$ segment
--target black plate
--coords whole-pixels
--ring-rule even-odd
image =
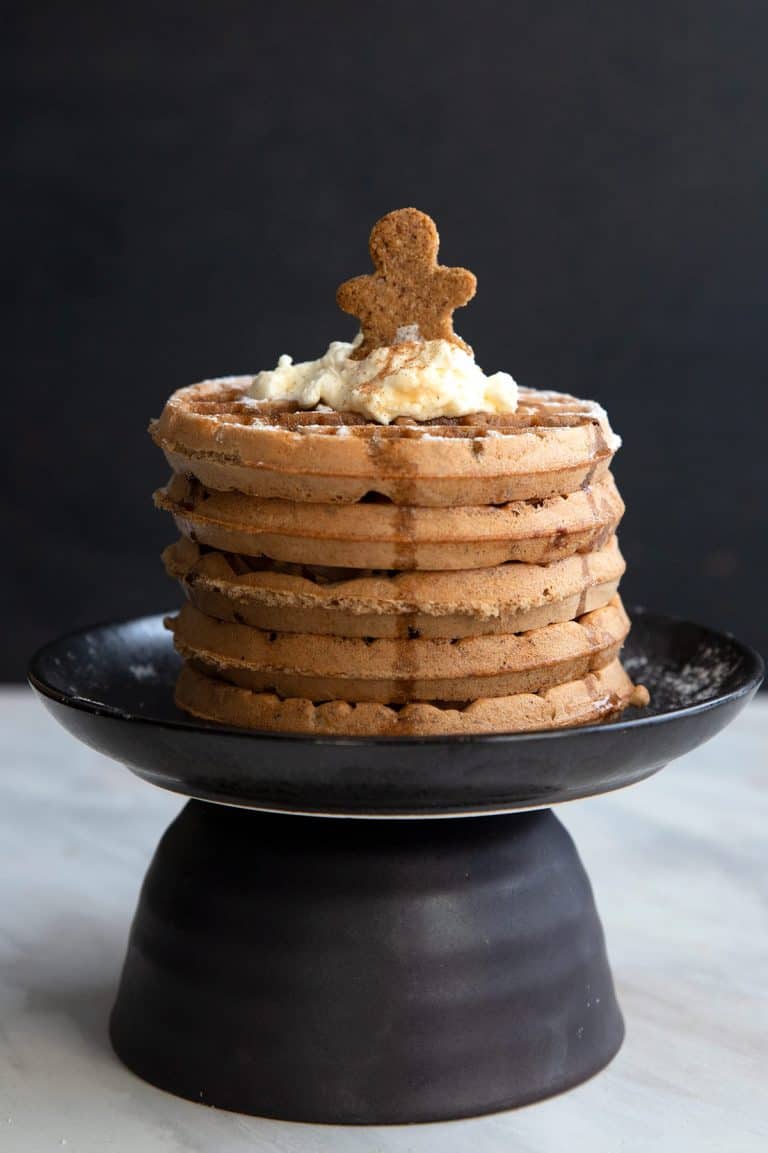
[[[194,722],[174,707],[172,692],[179,662],[160,615],[98,626],[65,636],[40,649],[30,664],[29,680],[55,718],[81,741],[119,761],[150,782],[190,796],[253,808],[333,815],[442,816],[542,807],[619,788],[640,780],[712,737],[735,717],[759,687],[763,671],[760,656],[734,638],[688,622],[637,610],[623,659],[631,675],[651,690],[652,707],[630,711],[613,724],[525,734],[408,738],[314,738],[253,732]]]

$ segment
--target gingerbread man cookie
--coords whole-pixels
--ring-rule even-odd
[[[369,252],[376,272],[346,281],[338,289],[337,302],[342,310],[360,318],[363,341],[352,354],[353,359],[362,359],[376,348],[390,346],[405,339],[446,340],[465,348],[466,344],[453,332],[452,310],[465,304],[475,295],[476,281],[474,274],[463,268],[450,268],[436,264],[440,236],[431,217],[413,208],[404,208],[388,214],[375,223],[370,235]]]

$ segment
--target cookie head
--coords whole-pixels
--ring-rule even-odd
[[[375,273],[357,277],[342,284],[337,293],[337,302],[342,310],[358,317],[364,339],[351,356],[360,360],[375,349],[399,343],[398,332],[418,333],[421,340],[447,340],[462,347],[467,347],[453,331],[452,314],[454,309],[467,303],[475,293],[476,277],[464,268],[450,268],[437,264],[439,236],[433,219],[414,208],[404,208],[388,214],[374,224],[368,245]]]
[[[369,251],[374,268],[381,274],[396,276],[408,273],[408,268],[420,265],[426,269],[435,268],[439,244],[439,236],[433,220],[427,215],[414,208],[406,208],[387,214],[374,225],[369,238]]]

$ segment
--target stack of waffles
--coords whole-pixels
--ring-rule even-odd
[[[645,690],[634,687],[618,658],[630,625],[616,590],[625,566],[614,534],[624,509],[609,469],[617,443],[599,406],[560,394],[521,389],[514,413],[376,424],[355,413],[250,399],[251,377],[207,381],[174,393],[151,432],[174,470],[170,483],[155,495],[158,506],[172,514],[182,538],[163,554],[168,573],[181,582],[189,601],[170,625],[184,665],[177,687],[177,704],[198,717],[261,730],[358,735],[417,735],[546,729],[615,717],[629,704],[646,704]]]
[[[619,443],[599,405],[561,394],[521,389],[503,372],[486,378],[452,328],[452,312],[476,291],[473,273],[436,264],[438,234],[429,216],[403,208],[375,224],[369,246],[375,273],[344,282],[336,297],[342,309],[359,317],[362,332],[354,345],[332,345],[324,360],[294,366],[284,357],[274,372],[204,382],[175,392],[150,430],[174,474],[155,502],[173,516],[182,538],[164,552],[165,567],[183,586],[189,602],[169,625],[184,663],[175,694],[179,707],[206,720],[268,731],[359,736],[456,734],[544,729],[614,718],[628,705],[647,703],[646,691],[633,685],[618,658],[630,625],[616,591],[624,566],[614,535],[624,508],[608,467]]]

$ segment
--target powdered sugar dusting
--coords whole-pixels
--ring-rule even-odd
[[[680,706],[684,707],[708,700],[722,692],[723,683],[732,671],[734,663],[716,655],[710,647],[706,646],[699,654],[696,661],[688,661],[678,670],[668,673],[665,677],[665,686],[669,692],[674,694]]]
[[[680,625],[677,637],[673,633],[667,634],[678,641],[665,652],[642,644],[643,619],[635,616],[635,626],[622,659],[627,671],[634,681],[647,687],[652,697],[648,711],[654,714],[705,704],[725,695],[738,685],[743,656],[735,644],[713,643],[703,639],[693,648],[686,634],[687,626]]]

